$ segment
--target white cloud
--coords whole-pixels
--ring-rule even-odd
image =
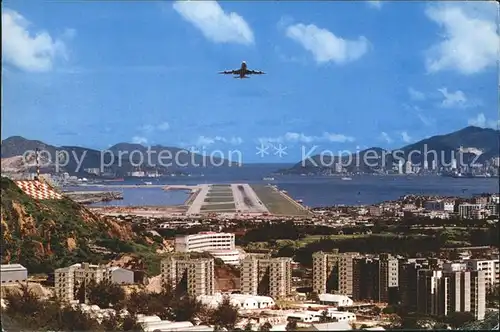
[[[155,127],[151,125],[148,124],[141,126],[139,129],[144,132],[146,133],[150,133],[154,131]]]
[[[494,120],[486,119],[484,113],[481,113],[477,115],[477,117],[469,119],[468,122],[469,125],[486,128],[490,128],[499,129],[500,127],[500,120]]]
[[[380,138],[388,143],[389,143],[393,142],[392,138],[385,132],[381,132]]]
[[[312,24],[308,25],[300,24],[290,25],[286,30],[286,36],[299,43],[308,51],[312,53],[317,63],[324,63],[332,61],[338,64],[342,64],[354,61],[362,57],[368,50],[369,46],[369,42],[364,36],[360,36],[357,40],[349,40],[338,37],[328,30],[320,28]]]
[[[134,136],[132,139],[132,143],[137,144],[147,144],[148,141],[147,138],[139,136]]]
[[[32,24],[17,12],[9,9],[2,9],[2,55],[4,61],[25,71],[38,72],[48,71],[52,69],[56,58],[60,57],[66,60],[67,56],[66,47],[63,41],[53,38],[47,31],[38,31],[32,35],[28,29]],[[67,32],[74,36],[74,29],[73,32]]]
[[[187,21],[191,23],[199,29],[206,38],[218,43],[231,43],[250,44],[254,43],[254,36],[250,27],[244,19],[234,12],[226,13],[216,1],[207,1],[177,1],[173,4],[173,8]]]
[[[421,113],[416,113],[417,116],[422,123],[426,126],[431,126],[435,124],[435,119],[432,118],[425,115]]]
[[[413,140],[412,139],[406,131],[402,131],[404,132],[401,132],[401,138],[405,143],[409,143]]]
[[[378,9],[380,9],[382,6],[382,2],[379,0],[370,0],[366,2],[368,3],[367,4],[371,7]]]
[[[197,146],[207,146],[220,142],[233,145],[239,145],[243,143],[243,141],[241,137],[233,137],[227,138],[219,136],[212,137],[200,136],[199,136],[195,144]]]
[[[325,132],[320,136],[309,136],[302,133],[288,132],[283,135],[276,137],[262,137],[258,139],[258,142],[265,144],[272,143],[304,143],[327,142],[340,142],[342,143],[355,141],[355,138],[341,134],[337,134]]]
[[[446,108],[465,108],[471,106],[464,92],[460,90],[458,90],[454,92],[448,92],[448,88],[442,88],[437,90],[442,94],[444,98],[440,105],[441,107]]]
[[[428,50],[426,61],[428,72],[436,72],[444,70],[455,70],[466,75],[480,72],[489,67],[495,66],[497,61],[500,42],[499,37],[496,31],[497,27],[495,20],[498,4],[492,1],[468,1],[460,3],[442,3],[429,5],[425,14],[442,28],[442,40]]]
[[[170,126],[168,122],[163,122],[157,125],[146,124],[139,127],[139,130],[145,133],[151,133],[158,130],[161,131],[165,131],[170,129]]]
[[[411,87],[409,87],[408,90],[409,96],[410,94],[410,99],[416,101],[421,101],[426,99],[426,97],[424,93],[415,89]]]
[[[414,105],[403,104],[403,108],[404,108],[411,113],[417,117],[425,126],[429,127],[434,125],[435,123],[435,119],[425,115],[422,109],[421,110],[418,106]]]

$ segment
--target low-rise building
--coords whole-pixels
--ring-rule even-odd
[[[23,283],[27,281],[28,272],[26,268],[20,264],[2,264],[0,267],[0,275],[1,285],[9,285],[14,284]]]
[[[336,307],[345,306],[352,306],[354,302],[348,296],[337,294],[320,294],[318,295],[320,303],[320,304],[325,305],[331,305]]]
[[[313,331],[336,331],[351,330],[353,329],[351,325],[347,322],[343,321],[345,322],[339,322],[319,323],[313,324],[313,326],[308,330]]]
[[[240,310],[246,310],[265,309],[272,308],[275,304],[274,300],[271,297],[245,294],[231,294],[223,295],[219,293],[211,296],[209,295],[198,296],[200,297],[196,298],[204,304],[211,307],[216,307],[223,302],[225,296],[227,296],[233,305],[237,306]]]
[[[425,202],[424,203],[424,208],[429,211],[440,211],[453,212],[455,203],[453,202],[442,200],[430,200]]]
[[[465,204],[460,204],[458,207],[458,213],[461,218],[468,219],[474,218],[476,209],[477,210],[482,210],[484,205],[480,204],[476,204],[464,203]]]
[[[132,271],[118,267],[110,267],[99,265],[94,265],[87,263],[78,263],[65,268],[60,268],[55,270],[55,295],[63,300],[71,301],[75,299],[75,294],[79,288],[91,281],[98,283],[107,280],[114,283],[121,284],[134,284],[134,273]]]

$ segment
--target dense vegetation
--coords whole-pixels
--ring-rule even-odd
[[[27,286],[23,286],[20,293],[14,292],[8,292],[5,297],[7,304],[7,308],[2,311],[2,325],[5,330],[17,331],[22,330],[53,331],[138,331],[143,330],[132,316],[123,318],[117,315],[105,319],[100,323],[88,314],[79,309],[74,309],[68,306],[61,306],[62,303],[55,299],[47,300],[41,300],[29,290]]]
[[[0,245],[2,263],[19,263],[25,266],[30,273],[47,273],[52,272],[57,268],[84,261],[98,263],[112,259],[117,257],[119,253],[128,253],[142,257],[146,260],[151,259],[161,239],[152,238],[148,243],[144,234],[138,234],[134,232],[129,224],[117,223],[110,219],[98,217],[83,206],[68,199],[36,201],[22,192],[12,180],[1,177],[1,227],[2,237]]]
[[[411,219],[393,223],[386,221],[376,222],[373,227],[361,226],[354,226],[338,228],[310,225],[295,225],[291,222],[277,223],[265,223],[248,231],[243,237],[237,237],[237,241],[240,245],[256,247],[256,243],[263,243],[278,256],[294,257],[295,260],[307,266],[311,265],[313,253],[319,251],[330,251],[334,248],[338,248],[340,252],[357,251],[363,253],[388,253],[415,256],[423,255],[433,257],[442,249],[471,245],[477,245],[498,246],[498,224],[490,225],[481,220],[452,220],[446,221],[412,217]],[[418,226],[436,226],[437,228],[423,229]],[[317,236],[313,241],[308,241],[306,237]],[[410,221],[413,227],[409,227]]]
[[[210,308],[193,298],[177,292],[166,286],[161,293],[147,293],[143,291],[134,292],[127,297],[120,286],[106,282],[101,283],[91,283],[84,287],[79,287],[77,293],[84,296],[77,296],[82,303],[87,296],[89,303],[96,304],[102,309],[111,308],[117,310],[126,309],[130,315],[123,317],[117,314],[104,319],[100,322],[88,314],[68,306],[62,306],[58,299],[40,300],[30,291],[27,286],[23,286],[20,292],[10,292],[6,293],[7,308],[2,311],[2,321],[4,329],[15,330],[69,331],[142,331],[142,326],[137,323],[137,314],[158,315],[162,320],[177,321],[188,321],[205,325],[214,326],[216,331],[224,329],[231,331],[238,330],[235,326],[239,321],[238,308],[231,304],[227,297],[215,308]],[[265,324],[260,327],[261,331],[267,330],[271,327]],[[244,329],[247,330],[251,327],[249,323]]]

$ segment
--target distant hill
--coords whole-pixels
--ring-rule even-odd
[[[88,174],[83,170],[93,168],[100,168],[102,164],[110,171],[120,176],[124,176],[128,172],[135,170],[139,164],[142,171],[152,171],[157,170],[161,173],[167,170],[177,170],[183,167],[214,166],[229,166],[230,162],[221,158],[204,156],[183,149],[158,145],[149,147],[149,155],[147,147],[139,144],[119,143],[106,150],[101,151],[78,146],[64,146],[58,147],[36,140],[32,140],[19,136],[12,136],[2,141],[1,148],[1,155],[2,159],[22,156],[29,151],[39,150],[44,152],[41,156],[46,171],[54,171],[56,160],[60,160],[60,165],[64,165],[67,156],[69,157],[67,165],[62,169],[72,175],[81,175]],[[49,155],[51,163],[46,162]],[[26,170],[25,164],[22,170]]]
[[[120,151],[129,153],[124,156],[134,163],[140,163],[140,154],[146,159],[149,153],[151,164],[156,165],[159,167],[170,167],[174,168],[202,166],[210,166],[214,165],[229,166],[230,162],[221,158],[206,156],[188,151],[184,149],[174,147],[158,145],[150,146],[147,147],[140,144],[123,143],[119,143],[107,149],[117,156]],[[138,151],[141,153],[131,153],[134,151]]]
[[[281,173],[290,174],[317,173],[335,167],[336,163],[342,162],[348,172],[358,171],[368,173],[373,173],[380,169],[383,163],[388,168],[402,160],[410,160],[415,165],[423,165],[425,159],[430,166],[437,155],[437,164],[450,164],[453,155],[457,161],[461,158],[465,162],[471,162],[479,154],[475,162],[480,163],[500,155],[499,148],[500,130],[470,126],[458,131],[443,135],[438,135],[389,151],[379,147],[373,147],[348,156],[338,157],[340,156],[323,155],[319,154],[303,160],[288,169],[278,171]]]

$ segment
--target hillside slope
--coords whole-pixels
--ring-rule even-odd
[[[36,201],[28,196],[18,188],[11,180],[1,177],[1,228],[2,236],[0,253],[2,258],[2,263],[20,263],[27,267],[30,273],[45,273],[52,272],[56,268],[70,265],[77,262],[86,261],[94,263],[104,263],[111,259],[119,258],[122,254],[127,253],[137,257],[153,254],[161,244],[161,239],[154,240],[133,231],[131,224],[119,224],[111,219],[102,218],[94,214],[82,205],[74,202],[69,199]]]

